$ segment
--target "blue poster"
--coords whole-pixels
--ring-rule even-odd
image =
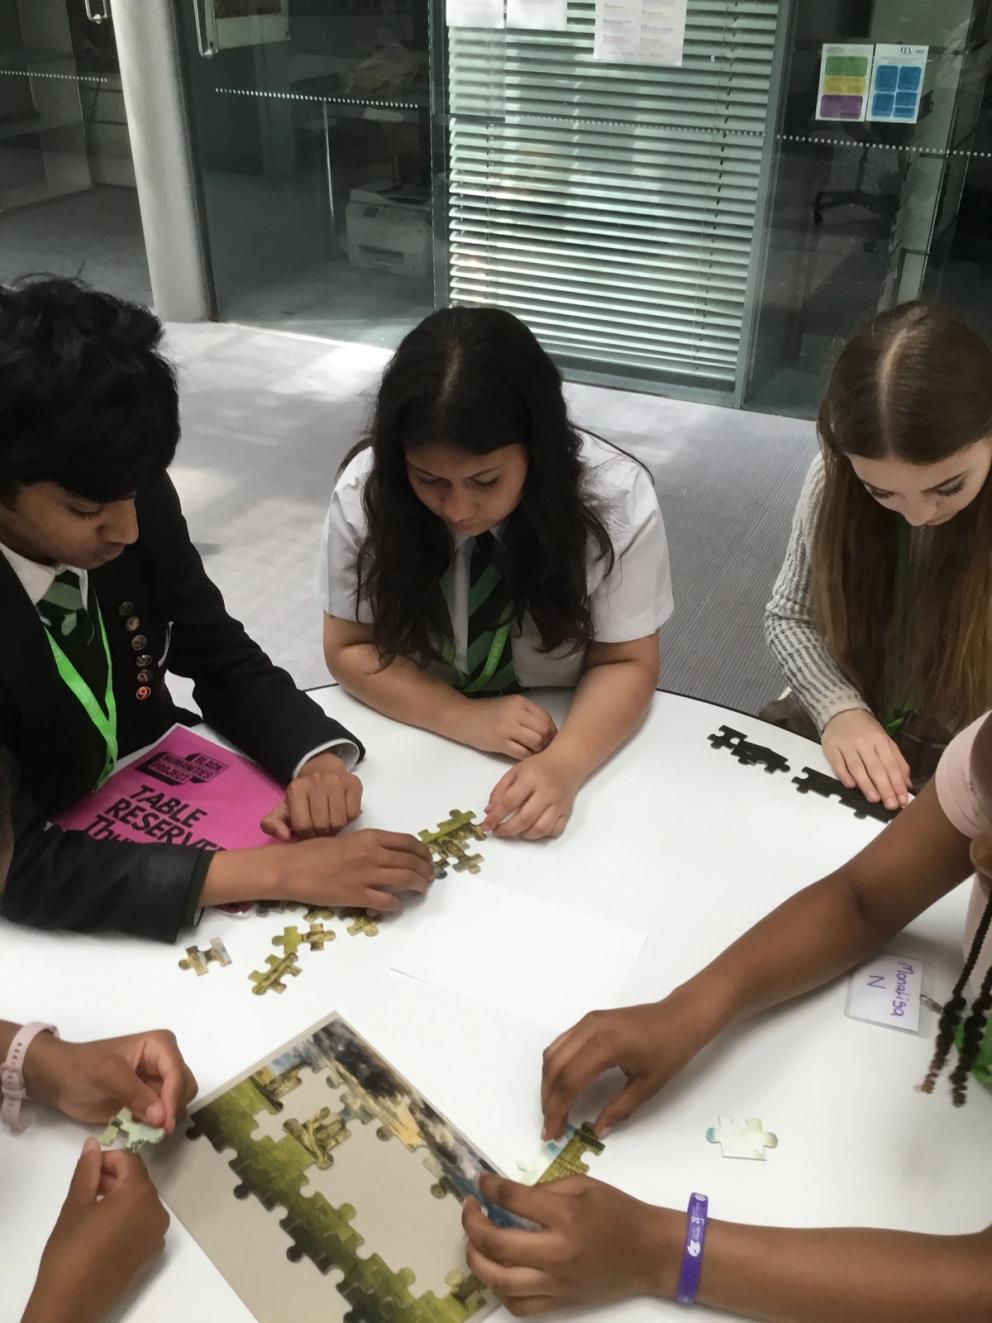
[[[915,124],[918,120],[929,47],[891,44],[876,44],[874,62],[865,118],[870,121]]]

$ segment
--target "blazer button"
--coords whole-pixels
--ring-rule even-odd
[[[127,617],[132,615],[134,611],[134,606],[132,602],[128,601],[124,601],[119,604],[118,613],[121,617]]]
[[[150,668],[153,664],[153,659],[151,655],[142,653],[136,657],[136,665],[141,668]]]
[[[149,698],[151,694],[151,689],[146,685],[141,685],[136,691],[136,697],[139,701],[143,701]]]
[[[142,634],[135,634],[131,639],[131,645],[133,650],[140,653],[146,648],[148,642],[147,637]]]
[[[130,633],[134,633],[139,627],[141,622],[138,616],[130,616],[125,623],[125,629]]]
[[[139,685],[144,685],[151,684],[153,678],[153,672],[147,669],[142,669],[137,672],[136,678]]]

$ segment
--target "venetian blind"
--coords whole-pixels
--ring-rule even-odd
[[[738,360],[748,269],[754,241],[758,187],[779,3],[754,0],[689,0],[683,66],[675,68],[593,62],[594,3],[569,0],[566,31],[449,29],[449,279],[451,303],[501,305],[520,315],[559,360],[631,379],[650,377],[718,389],[732,388]]]

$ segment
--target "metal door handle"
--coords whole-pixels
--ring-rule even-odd
[[[201,29],[201,17],[199,0],[192,0],[194,27],[195,27],[197,44],[201,58],[210,59],[216,54],[215,48],[205,34],[205,20]]]
[[[88,20],[95,24],[99,24],[110,20],[111,16],[109,10],[109,0],[100,0],[100,12],[94,12],[93,5],[93,0],[84,0],[85,8]]]

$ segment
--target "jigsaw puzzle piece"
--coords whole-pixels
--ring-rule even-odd
[[[309,929],[302,936],[302,941],[308,945],[311,950],[323,950],[324,946],[336,939],[336,933],[332,930],[326,929],[321,922],[312,921]]]
[[[266,962],[269,967],[267,971],[254,971],[248,976],[254,985],[252,992],[256,995],[262,995],[270,990],[280,994],[287,989],[283,979],[288,976],[297,977],[301,971],[294,952],[280,957],[271,954],[266,957]]]
[[[868,816],[885,823],[891,821],[900,810],[890,810],[881,802],[871,803],[856,789],[849,789],[838,780],[826,774],[806,766],[802,771],[801,775],[793,778],[793,783],[800,794],[815,793],[825,798],[835,797],[842,805],[851,809],[857,818],[864,818]]]
[[[379,927],[373,912],[368,911],[356,913],[348,928],[349,935],[354,936],[362,934],[371,938],[379,934]]]
[[[223,942],[220,938],[212,938],[207,949],[202,950],[194,946],[186,948],[186,957],[178,962],[179,968],[185,970],[193,969],[198,976],[206,975],[211,964],[217,964],[223,967],[232,964],[231,959]]]
[[[130,1109],[125,1106],[112,1120],[98,1137],[98,1142],[104,1150],[124,1150],[131,1153],[138,1153],[146,1144],[158,1144],[165,1135],[164,1129],[146,1125],[135,1119]]]
[[[567,1176],[588,1175],[589,1169],[584,1159],[588,1155],[599,1156],[604,1150],[604,1142],[598,1138],[590,1122],[583,1122],[567,1139],[560,1153],[555,1156],[537,1183],[542,1184]]]
[[[531,1185],[538,1183],[553,1161],[559,1157],[577,1129],[569,1123],[562,1138],[558,1140],[544,1141],[534,1154],[517,1160],[518,1179],[522,1184]]]
[[[760,1118],[749,1118],[740,1124],[727,1117],[718,1117],[718,1126],[707,1128],[706,1137],[708,1142],[721,1145],[722,1157],[765,1161],[766,1150],[777,1148],[778,1140],[774,1133],[766,1132]]]
[[[318,922],[332,919],[338,916],[338,910],[335,908],[311,907],[305,911],[304,917],[307,922],[312,925]]]
[[[298,926],[286,926],[282,934],[275,935],[272,939],[272,945],[282,948],[284,956],[295,955],[304,939],[300,934]]]

